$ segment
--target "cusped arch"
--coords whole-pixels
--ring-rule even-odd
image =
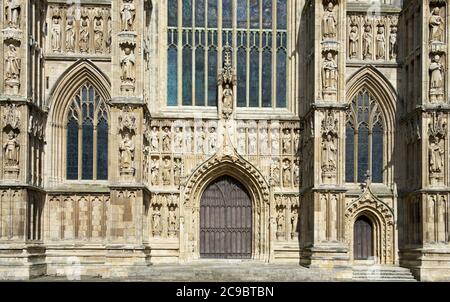
[[[375,97],[379,105],[386,122],[388,129],[392,131],[394,127],[396,110],[397,94],[393,86],[383,74],[373,66],[369,65],[361,68],[352,75],[347,81],[346,98],[350,104],[353,100],[353,99],[362,89],[366,89],[369,93]]]

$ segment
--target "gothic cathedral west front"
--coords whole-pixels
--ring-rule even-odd
[[[90,277],[122,278],[166,264],[186,265],[212,259],[217,262],[237,260],[250,261],[252,265],[275,264],[331,273],[330,278],[345,280],[355,275],[355,267],[373,266],[405,270],[421,281],[450,280],[450,104],[449,100],[450,4],[445,0],[57,0],[2,0],[0,7],[0,70],[3,76],[0,91],[0,279],[28,279],[45,275],[70,276],[75,264],[79,275]]]

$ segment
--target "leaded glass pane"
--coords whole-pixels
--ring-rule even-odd
[[[67,127],[67,157],[66,161],[67,165],[67,179],[72,180],[78,179],[78,121],[73,118],[70,118]]]
[[[286,63],[287,58],[286,51],[283,49],[279,49],[277,52],[277,107],[279,108],[283,108],[287,106],[286,97],[287,93],[286,88],[286,76],[287,78]]]
[[[168,50],[168,72],[167,91],[168,105],[171,106],[176,106],[177,104],[178,85],[177,84],[177,74],[178,70],[177,63],[178,58],[177,55],[177,49],[174,47],[170,47]]]
[[[178,23],[178,0],[168,0],[168,26],[176,27]]]
[[[204,27],[205,25],[205,0],[196,0],[195,3],[196,8],[195,11],[195,21],[196,27]]]
[[[217,52],[215,48],[210,48],[208,52],[208,106],[216,106],[217,104],[217,79],[216,81],[217,75]]]
[[[208,0],[208,27],[213,28],[217,28],[217,13],[218,15],[217,8],[217,0]]]
[[[247,28],[247,0],[237,0],[237,27],[240,28]]]
[[[383,168],[383,130],[380,124],[377,123],[372,130],[372,181],[380,184],[383,180],[383,174],[382,176]]]
[[[196,67],[195,79],[196,83],[195,88],[195,92],[196,96],[195,105],[205,105],[205,68],[204,70],[205,64],[205,51],[203,47],[200,47],[196,49],[195,61],[196,60]]]
[[[183,21],[182,23],[183,27],[191,27],[192,25],[192,0],[184,0],[182,1],[183,5]]]
[[[253,48],[250,52],[250,67],[249,88],[250,92],[249,99],[249,106],[252,107],[258,107],[259,105],[259,52],[257,48]]]
[[[260,12],[259,0],[250,0],[250,28],[259,28]]]
[[[247,57],[246,49],[242,47],[241,46],[238,50],[237,57],[237,105],[240,107],[245,107],[246,105],[246,93],[247,81],[246,77]]]
[[[354,182],[355,178],[354,177],[354,131],[350,123],[347,123],[346,128],[346,141],[345,148],[346,146],[345,153],[346,156],[345,161],[345,174],[346,182]]]
[[[222,27],[227,28],[231,28],[232,26],[232,0],[222,0]]]
[[[263,52],[262,63],[262,106],[265,107],[271,107],[272,105],[272,55],[270,49],[265,48]]]
[[[89,118],[83,122],[82,129],[82,179],[93,179],[93,127],[92,122]]]
[[[277,0],[277,28],[280,29],[286,29],[287,21],[287,0]]]
[[[263,28],[269,29],[272,28],[272,0],[263,0],[263,14],[262,18],[263,22]]]
[[[368,128],[365,126],[360,126],[358,131],[358,182],[364,182],[366,178],[366,174],[369,167],[368,164],[369,147],[368,143],[369,139],[369,135]]]
[[[108,124],[106,120],[102,118],[97,125],[97,179],[102,180],[106,180],[108,177]]]

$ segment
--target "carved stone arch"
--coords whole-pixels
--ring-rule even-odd
[[[60,76],[50,92],[48,105],[49,109],[49,116],[47,120],[46,135],[48,139],[46,147],[48,150],[46,153],[46,168],[49,172],[49,176],[47,180],[47,185],[51,186],[59,184],[63,182],[66,174],[65,167],[66,163],[65,154],[66,142],[65,131],[67,127],[65,123],[67,112],[75,95],[84,84],[88,82],[102,98],[106,104],[106,113],[109,121],[111,120],[110,113],[107,105],[111,98],[110,93],[111,85],[108,78],[95,64],[88,60],[84,59],[80,59],[70,67]]]
[[[394,264],[395,260],[395,248],[394,244],[395,228],[395,224],[394,213],[391,207],[383,201],[375,196],[369,188],[366,188],[362,195],[347,206],[345,212],[345,236],[350,252],[350,259],[353,259],[353,230],[356,220],[361,216],[366,216],[372,223],[374,230],[374,253],[376,262],[380,264]]]
[[[234,178],[242,184],[247,190],[252,201],[252,259],[264,260],[268,261],[269,253],[269,236],[270,188],[268,183],[259,170],[252,164],[237,154],[227,155],[220,155],[216,154],[195,169],[185,183],[182,193],[182,205],[183,219],[186,223],[185,234],[179,239],[185,241],[184,250],[182,247],[181,256],[182,259],[195,259],[199,258],[199,225],[200,201],[203,193],[213,181],[222,176],[229,176]]]

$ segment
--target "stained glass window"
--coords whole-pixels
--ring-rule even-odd
[[[67,116],[67,147],[66,158],[67,168],[66,175],[67,179],[72,180],[80,179],[87,180],[97,179],[105,180],[108,176],[108,120],[105,102],[90,83],[86,82],[75,96],[69,108]]]
[[[223,64],[224,48],[229,46],[233,54],[233,63],[238,78],[237,91],[237,107],[277,107],[282,108],[287,106],[286,84],[287,80],[287,13],[286,0],[168,0],[167,5],[168,12],[167,59],[167,106],[217,106],[217,74]]]
[[[384,127],[380,109],[378,104],[368,91],[362,90],[354,99],[347,114],[346,137],[346,156],[345,165],[346,167],[345,174],[347,182],[364,182],[369,174],[373,183],[379,183],[383,182],[383,171],[384,167],[383,148]]]

